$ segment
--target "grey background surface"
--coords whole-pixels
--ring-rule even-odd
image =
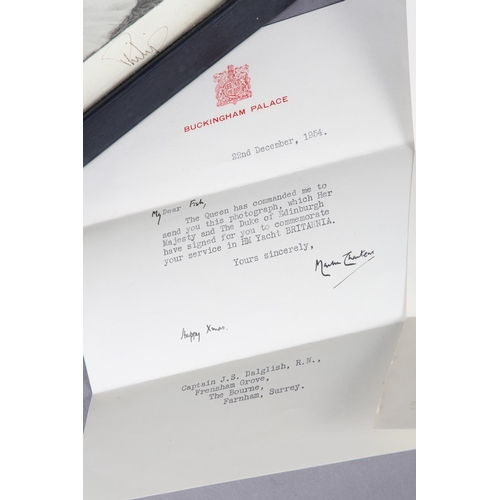
[[[231,499],[246,500],[296,499],[305,500],[357,500],[361,499],[392,500],[409,500],[415,498],[415,452],[413,451],[336,464],[238,481],[149,497],[148,500],[227,500]]]

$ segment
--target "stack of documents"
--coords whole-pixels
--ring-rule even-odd
[[[84,168],[84,352],[93,394],[84,436],[85,499],[130,499],[233,480],[406,450],[415,448],[415,432],[407,416],[415,407],[409,400],[404,425],[394,418],[381,418],[381,398],[397,394],[398,390],[383,391],[406,317],[408,223],[414,152],[407,54],[405,3],[399,0],[350,0],[267,26],[248,39]]]

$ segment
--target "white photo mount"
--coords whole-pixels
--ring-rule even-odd
[[[353,0],[263,28],[85,168],[85,357],[94,394],[85,431],[85,498],[134,498],[232,480],[415,448],[415,430],[374,429],[377,408],[405,317],[408,217],[414,151],[407,65],[405,2],[385,0],[374,5],[366,0]],[[185,127],[219,116],[212,77],[232,65],[248,64],[253,96],[230,106],[232,110],[246,109],[246,114],[185,132]],[[251,155],[232,160],[233,154],[249,151]]]

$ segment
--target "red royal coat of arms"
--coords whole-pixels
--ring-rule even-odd
[[[217,84],[215,90],[216,92],[217,106],[223,106],[229,104],[235,104],[239,101],[244,99],[251,98],[252,94],[250,86],[250,79],[248,73],[249,68],[247,64],[239,67],[234,67],[233,65],[229,65],[227,71],[215,74],[213,78]]]

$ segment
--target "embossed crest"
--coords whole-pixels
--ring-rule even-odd
[[[229,104],[235,104],[239,101],[245,99],[250,98],[252,95],[250,84],[249,69],[248,63],[244,65],[237,67],[229,64],[227,71],[215,74],[213,78],[217,84],[215,89],[217,102],[217,106],[223,106]]]

